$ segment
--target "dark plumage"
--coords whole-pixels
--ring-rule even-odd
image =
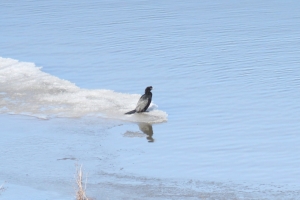
[[[144,112],[146,111],[150,104],[152,99],[152,95],[151,90],[152,90],[152,86],[150,86],[145,89],[145,94],[142,95],[139,100],[135,109],[124,114],[132,114],[138,112],[136,113]]]

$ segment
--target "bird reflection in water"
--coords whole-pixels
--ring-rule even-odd
[[[154,142],[154,140],[152,136],[153,136],[153,129],[151,124],[147,123],[139,123],[138,125],[140,130],[145,134],[147,135],[147,138],[148,142]]]

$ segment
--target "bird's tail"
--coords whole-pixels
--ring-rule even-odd
[[[137,111],[135,110],[131,110],[133,111],[130,111],[124,114],[133,114]]]

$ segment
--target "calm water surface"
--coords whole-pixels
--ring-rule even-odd
[[[262,197],[269,198],[274,194],[264,186],[277,185],[287,187],[285,194],[297,200],[300,176],[300,132],[300,92],[299,50],[300,38],[300,1],[228,1],[224,2],[190,1],[181,2],[167,1],[153,3],[148,1],[77,1],[72,3],[56,1],[46,2],[32,1],[15,2],[5,1],[0,3],[0,56],[34,64],[53,76],[75,83],[79,88],[91,90],[102,89],[113,90],[119,93],[142,94],[146,86],[153,85],[153,100],[160,110],[168,114],[167,122],[150,125],[118,120],[106,120],[99,117],[60,118],[52,117],[46,120],[16,116],[7,116],[13,111],[2,109],[7,105],[1,104],[2,120],[6,122],[0,134],[13,146],[18,146],[19,151],[12,148],[3,159],[10,165],[2,167],[1,180],[9,179],[7,174],[14,174],[11,178],[15,184],[23,181],[18,180],[24,170],[21,166],[11,169],[18,157],[26,155],[30,156],[44,148],[49,148],[50,156],[55,160],[51,162],[44,157],[48,152],[43,150],[30,160],[23,158],[17,162],[36,163],[32,169],[26,168],[42,180],[45,176],[45,166],[50,165],[49,169],[57,172],[64,168],[65,162],[71,171],[75,162],[82,163],[92,177],[90,181],[94,184],[112,182],[118,182],[120,177],[128,184],[139,183],[140,179],[126,179],[127,176],[140,177],[148,177],[151,185],[159,184],[153,179],[191,180],[203,183],[203,191],[212,189],[210,185],[202,182],[219,182],[235,188],[234,184],[256,185],[262,192],[256,198]],[[18,140],[20,136],[27,141],[26,134],[40,142],[44,137],[48,139],[40,144],[34,143],[31,149]],[[227,199],[239,198],[239,194],[245,198],[245,194],[235,190],[236,197],[228,196]],[[53,162],[64,158],[68,160],[57,165]],[[201,198],[198,194],[190,193],[190,197]],[[64,182],[68,179],[67,175],[60,174]],[[4,86],[4,82],[0,82],[0,93]],[[159,198],[148,194],[144,198]],[[61,149],[61,154],[55,150],[56,146]],[[164,195],[163,199],[172,198]],[[210,197],[214,199],[213,192]]]

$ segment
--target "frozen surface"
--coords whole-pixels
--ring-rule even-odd
[[[245,177],[245,174],[235,171],[235,176],[230,170],[250,169],[251,166],[238,165],[223,170],[204,166],[210,164],[204,158],[198,170],[181,155],[175,152],[175,155],[180,162],[174,158],[170,158],[170,147],[163,147],[158,140],[168,140],[162,136],[153,134],[154,142],[148,140],[149,135],[141,136],[147,128],[141,125],[135,128],[132,124],[90,117],[78,119],[59,118],[48,120],[39,120],[31,117],[12,115],[1,115],[2,128],[0,144],[1,160],[0,182],[4,184],[5,189],[1,194],[0,199],[13,200],[19,197],[26,200],[57,199],[72,199],[75,195],[75,173],[76,165],[82,165],[84,175],[87,179],[87,194],[96,199],[200,199],[271,199],[297,199],[300,193],[296,179],[293,185],[290,180],[286,183],[267,180],[264,176],[257,180],[257,176],[263,176],[256,171],[249,172],[253,177]],[[135,133],[130,137],[124,136],[130,131]]]
[[[0,196],[6,200],[7,195],[32,191],[37,197],[41,195],[66,199],[74,197],[74,185],[75,163],[81,164],[88,177],[88,194],[96,199],[266,199],[299,199],[300,177],[300,113],[300,73],[299,69],[300,41],[300,1],[235,1],[134,1],[39,1],[1,1],[0,6],[0,23],[1,27],[0,48],[0,119],[1,123],[0,136],[0,183],[9,186]],[[141,115],[124,116],[123,113],[133,109],[144,88],[153,85],[153,104],[149,112]]]
[[[64,196],[54,191],[48,192],[50,191],[45,190],[41,190],[33,188],[34,187],[25,186],[10,184],[6,183],[5,186],[4,190],[0,193],[0,199],[9,200],[15,200],[19,199],[26,200],[41,200],[45,199],[66,200],[70,200],[74,199],[71,195],[69,196],[66,195]]]
[[[0,58],[0,72],[1,94],[0,105],[2,113],[21,114],[36,116],[40,118],[48,118],[52,116],[61,117],[79,117],[87,115],[101,116],[109,118],[114,118],[138,122],[157,123],[167,121],[167,115],[165,112],[153,109],[155,105],[150,105],[148,112],[132,115],[124,115],[124,113],[135,108],[137,101],[141,95],[133,95],[114,92],[110,90],[93,90],[81,89],[74,84],[68,81],[60,79],[43,72],[32,63],[26,63],[11,59]]]

